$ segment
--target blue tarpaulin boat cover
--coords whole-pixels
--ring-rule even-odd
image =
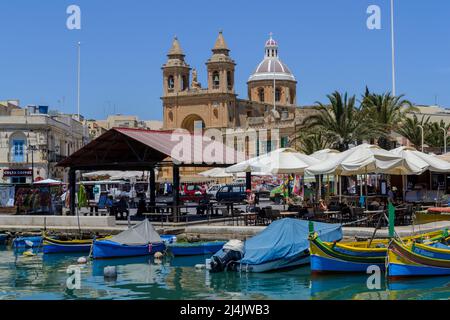
[[[245,250],[244,257],[241,261],[242,264],[252,264],[256,265],[284,258],[287,259],[298,255],[309,248],[309,221],[288,218],[275,221],[264,230],[255,236],[249,239],[245,243]],[[342,230],[340,224],[331,224],[314,222],[314,231],[317,232],[321,240],[328,242],[338,241],[342,239]]]

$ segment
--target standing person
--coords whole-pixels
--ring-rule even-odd
[[[247,200],[246,198],[247,206],[247,212],[251,212],[254,211],[256,203],[256,195],[251,191],[253,190],[248,189],[246,190],[247,196]]]

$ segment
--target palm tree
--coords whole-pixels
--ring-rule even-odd
[[[304,119],[302,129],[310,130],[315,129],[316,131],[326,133],[327,136],[331,137],[333,147],[341,151],[347,150],[350,144],[363,139],[373,136],[374,132],[374,128],[370,121],[366,121],[366,112],[360,109],[355,106],[356,100],[355,96],[348,98],[346,92],[343,97],[339,92],[335,91],[332,95],[326,95],[331,103],[327,106],[317,101],[316,113],[311,115]]]
[[[317,151],[329,148],[333,145],[333,141],[331,137],[325,133],[317,130],[312,129],[312,130],[301,131],[297,132],[295,137],[291,140],[290,145],[293,147],[297,146],[297,142],[299,142],[299,148],[298,146],[299,151],[309,155]]]
[[[443,129],[447,132],[448,132],[450,128],[450,124],[446,125],[444,121],[442,120],[439,122],[432,122],[427,125],[425,139],[426,144],[431,147],[435,147],[440,148],[444,146],[444,133],[442,129]],[[447,135],[446,141],[447,139],[447,145],[449,145],[450,139]]]
[[[421,128],[420,130],[419,125],[423,126],[424,130],[424,136],[426,136],[426,131],[429,124],[430,117],[426,118],[423,115],[420,121],[415,113],[412,118],[409,117],[405,118],[401,126],[397,129],[397,133],[408,139],[418,150],[421,147],[422,143]]]
[[[371,121],[374,121],[379,133],[377,140],[379,146],[386,149],[391,149],[392,145],[391,141],[389,139],[391,133],[397,130],[406,117],[406,113],[417,110],[410,101],[403,99],[404,95],[398,96],[394,96],[390,93],[380,94],[370,93],[366,87],[366,92],[362,100],[362,109],[366,111],[368,116]]]

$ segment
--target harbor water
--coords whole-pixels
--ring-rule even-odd
[[[387,282],[382,275],[379,288],[368,289],[367,283],[368,275],[341,275],[311,276],[309,266],[287,271],[259,274],[228,272],[213,274],[204,269],[196,269],[194,265],[203,263],[207,257],[180,257],[174,258],[166,257],[159,263],[148,257],[109,260],[103,261],[90,261],[85,265],[76,265],[80,254],[70,255],[43,255],[39,252],[35,255],[27,256],[4,247],[0,251],[0,299],[39,300],[107,299],[167,299],[171,300],[186,299],[241,299],[262,300],[266,299],[299,300],[349,300],[366,299],[370,300],[409,299],[450,299],[450,277],[424,278]],[[70,266],[79,267],[79,287],[69,289],[67,280],[72,274]],[[104,279],[103,269],[108,266],[115,266],[117,271],[117,279]]]

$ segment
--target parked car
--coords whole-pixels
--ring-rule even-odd
[[[223,186],[218,190],[216,194],[216,198],[217,202],[242,202],[247,199],[246,190],[246,186],[244,185],[239,184],[235,184],[233,185],[227,185]]]
[[[208,190],[206,192],[210,199],[216,199],[216,195],[220,188],[224,186],[223,184],[215,184],[208,188]]]
[[[206,187],[205,189],[202,185],[192,184],[188,184],[181,187],[180,196],[180,200],[184,202],[189,201],[198,202],[205,197],[206,193]]]

